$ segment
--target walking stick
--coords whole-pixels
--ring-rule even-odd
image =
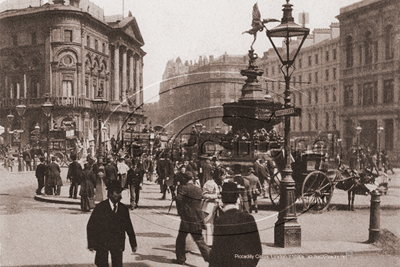
[[[168,215],[172,207],[173,203],[175,200],[174,196],[171,201],[171,203],[169,207],[168,213],[167,213]]]

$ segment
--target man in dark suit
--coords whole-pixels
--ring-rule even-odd
[[[80,186],[81,178],[82,167],[80,164],[77,160],[77,158],[76,154],[71,154],[70,158],[74,161],[68,166],[67,180],[71,180],[71,183],[69,191],[69,198],[75,197],[73,198],[77,200],[77,193],[79,184]]]
[[[46,173],[47,167],[44,163],[45,160],[44,157],[40,157],[40,163],[37,167],[35,173],[35,175],[38,180],[38,187],[36,191],[37,196],[42,194],[41,192],[44,186],[44,178]]]
[[[237,200],[239,196],[237,185],[231,182],[228,182],[223,185],[221,194],[223,205],[223,213],[214,220],[214,239],[212,248],[210,254],[209,267],[234,267],[238,266],[249,267],[256,266],[262,254],[262,250],[260,238],[256,222],[252,215],[239,211],[237,205]]]
[[[87,231],[88,249],[92,251],[96,250],[95,263],[98,267],[108,266],[108,251],[111,255],[112,263],[112,267],[122,267],[123,253],[125,246],[125,232],[128,234],[132,252],[136,252],[137,246],[136,237],[130,217],[128,208],[120,202],[122,189],[120,182],[116,180],[112,180],[107,186],[108,194],[108,199],[101,202],[95,207],[87,225]]]
[[[241,174],[242,170],[242,168],[240,164],[236,164],[233,166],[233,170],[235,174],[235,176],[229,180],[237,184],[238,188],[240,203],[239,210],[245,212],[250,213],[250,205],[252,197],[252,195],[250,191],[250,182],[244,178]]]
[[[47,178],[51,183],[50,184],[54,189],[54,194],[56,195],[60,195],[61,191],[61,186],[63,185],[60,173],[61,173],[60,167],[59,166],[56,162],[56,157],[53,156],[51,159],[51,163],[48,165],[47,172],[48,175]]]
[[[204,225],[203,216],[201,208],[202,198],[202,190],[194,184],[193,175],[191,172],[186,172],[187,184],[178,186],[176,201],[176,205],[178,213],[181,218],[181,222],[178,235],[176,241],[176,258],[171,262],[178,264],[184,265],[186,260],[185,251],[185,243],[187,235],[191,234],[199,249],[205,261],[208,262],[209,258],[209,248],[205,243],[202,234],[202,229]]]
[[[107,158],[107,164],[105,167],[105,181],[106,187],[108,183],[112,181],[117,180],[117,168],[113,161],[112,162],[112,158]]]

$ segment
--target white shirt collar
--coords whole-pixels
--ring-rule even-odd
[[[108,201],[109,199],[109,203],[112,211],[114,208],[114,204],[113,203],[109,197]],[[116,210],[118,210],[118,201],[115,205],[116,205]]]
[[[228,210],[233,209],[237,209],[238,211],[238,205],[236,204],[224,204],[223,209],[224,213],[225,212]]]

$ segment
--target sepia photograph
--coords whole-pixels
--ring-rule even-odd
[[[193,266],[197,267],[316,266],[400,266],[400,0],[146,0],[0,0],[0,266],[18,267],[130,267]]]

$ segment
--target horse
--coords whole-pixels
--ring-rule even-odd
[[[365,185],[369,183],[373,183],[375,178],[373,173],[366,170],[362,172],[358,173],[358,172],[349,168],[339,166],[339,170],[332,171],[326,175],[334,182],[336,188],[342,190],[347,191],[348,197],[348,205],[347,207],[349,211],[354,211],[354,202],[356,194],[363,195],[367,195],[370,193],[370,189]]]

